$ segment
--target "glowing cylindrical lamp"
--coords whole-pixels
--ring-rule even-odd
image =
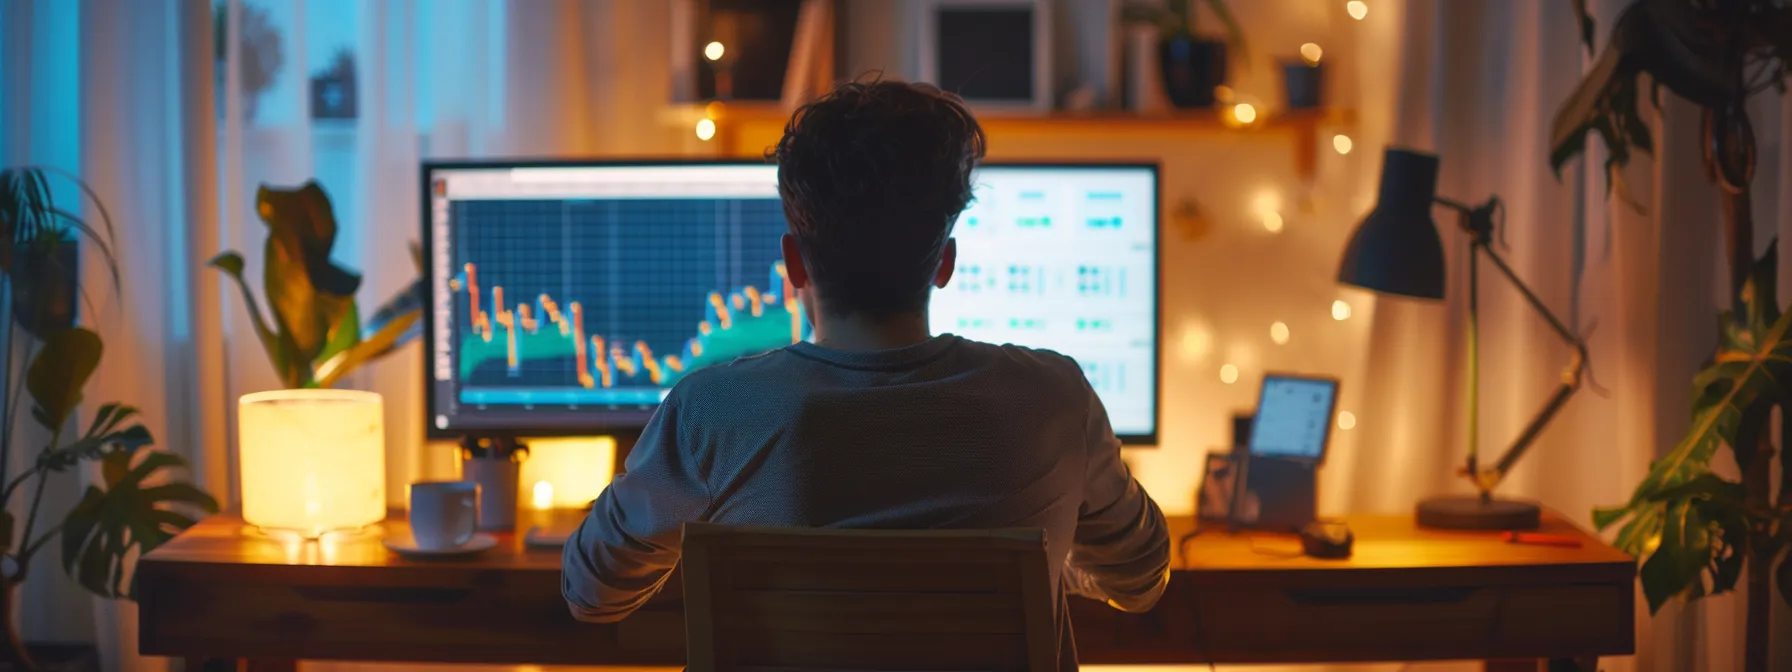
[[[382,398],[375,392],[297,388],[244,395],[239,402],[240,475],[244,521],[266,530],[291,531],[309,539],[331,531],[354,529],[380,522],[386,516],[384,431]]]
[[[608,484],[613,476],[616,445],[612,437],[571,437],[567,438],[537,438],[527,440],[529,455],[520,465],[521,494],[530,501],[524,504],[533,509],[558,508],[582,508],[588,506]]]

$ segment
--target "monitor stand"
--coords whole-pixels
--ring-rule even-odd
[[[1316,519],[1317,464],[1313,461],[1250,455],[1241,461],[1231,512],[1234,526],[1242,528],[1287,532],[1297,531]]]

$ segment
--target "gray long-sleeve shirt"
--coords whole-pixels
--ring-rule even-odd
[[[769,526],[906,529],[1038,527],[1046,531],[1047,552],[1062,625],[1066,588],[1133,612],[1151,608],[1167,584],[1170,542],[1162,514],[1127,471],[1104,408],[1074,361],[1054,352],[994,345],[943,335],[913,346],[878,352],[839,351],[805,343],[693,372],[673,389],[644,431],[625,465],[565,548],[563,594],[575,616],[585,621],[616,621],[640,607],[662,584],[680,557],[681,524],[690,521]],[[1060,626],[1063,664],[1073,669],[1075,657],[1067,626]]]

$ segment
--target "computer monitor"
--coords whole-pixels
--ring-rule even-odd
[[[779,238],[787,229],[776,187],[776,167],[758,162],[455,162],[424,164],[424,247],[429,277],[425,315],[427,420],[432,437],[495,433],[533,435],[626,431],[642,426],[675,382],[696,369],[808,339],[811,330],[783,274]],[[1156,442],[1160,387],[1158,373],[1160,245],[1157,168],[1153,165],[991,165],[976,173],[976,201],[957,221],[958,263],[953,282],[934,293],[930,318],[934,329],[980,340],[1052,349],[1075,358],[1105,405],[1116,434],[1129,443]]]

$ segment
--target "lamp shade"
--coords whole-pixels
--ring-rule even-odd
[[[1442,299],[1446,283],[1444,253],[1441,239],[1430,213],[1435,199],[1439,163],[1437,155],[1390,147],[1385,153],[1377,204],[1352,235],[1343,257],[1338,276],[1339,282],[1381,292],[1423,298]]]
[[[610,482],[615,466],[616,444],[612,436],[592,437],[538,438],[528,440],[528,458],[522,462],[520,478],[524,497],[529,499],[528,506],[535,509],[582,508],[589,506]]]
[[[381,521],[386,515],[383,399],[374,392],[299,388],[244,395],[239,402],[239,459],[244,520],[266,530],[290,531],[311,539],[331,531],[361,528]]]

